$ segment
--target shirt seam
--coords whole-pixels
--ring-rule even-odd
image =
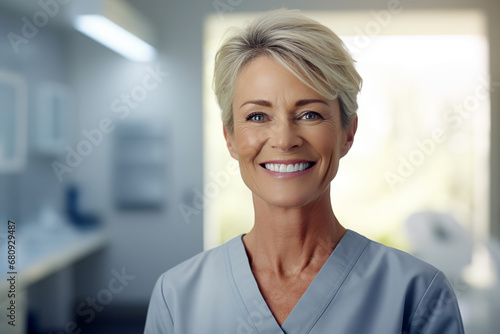
[[[404,331],[409,333],[409,331],[412,325],[412,323],[417,312],[423,303],[424,299],[428,293],[431,287],[434,283],[438,276],[440,272],[441,271],[437,270],[432,279],[424,293],[418,303],[417,306],[409,319],[409,321],[407,326],[408,327],[404,329]]]
[[[169,316],[170,320],[172,324],[172,326],[174,325],[173,318],[172,316],[166,300],[165,297],[163,285],[164,278],[165,280],[166,273],[164,273],[161,277],[160,286],[162,299],[164,303]]]
[[[229,252],[229,245],[233,245],[228,243],[225,248],[226,268],[226,273],[230,282],[230,285],[233,292],[237,297],[237,303],[245,318],[247,318],[246,314],[250,314],[250,312],[246,306],[245,301],[244,303],[243,298],[240,293],[233,275],[232,266],[231,260]],[[260,333],[259,329],[255,325],[252,320],[251,323],[253,327],[257,333]],[[241,236],[237,237],[241,239]],[[235,240],[233,239],[231,242]]]
[[[332,296],[327,304],[317,318],[311,325],[306,332],[306,333],[310,333],[311,331],[328,308],[329,306],[335,298],[339,291],[342,286],[347,279],[350,274],[357,263],[367,248],[370,242],[371,241],[367,240],[364,246],[357,257],[356,260],[352,261],[352,265],[347,269],[346,269],[344,277],[340,283],[339,282],[338,288],[334,287],[333,286],[331,290],[330,291],[335,289],[336,291]]]

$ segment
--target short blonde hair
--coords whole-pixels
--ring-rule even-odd
[[[340,38],[328,28],[314,20],[307,18],[297,10],[280,9],[268,12],[258,17],[243,29],[234,28],[220,47],[216,55],[213,82],[213,87],[220,107],[222,111],[222,121],[231,134],[234,129],[232,106],[235,82],[242,68],[253,59],[261,55],[269,56],[284,66],[305,84],[322,96],[328,99],[339,99],[341,110],[342,124],[344,128],[351,120],[358,108],[357,97],[362,85],[362,79],[354,67],[354,61]]]

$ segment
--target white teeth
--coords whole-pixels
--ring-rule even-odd
[[[302,171],[310,167],[312,163],[297,163],[295,164],[265,164],[265,168],[271,171],[279,172],[282,173],[288,173],[293,172]]]

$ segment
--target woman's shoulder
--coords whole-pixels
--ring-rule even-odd
[[[354,232],[359,238],[366,239],[366,247],[357,264],[366,270],[380,272],[386,275],[394,275],[403,279],[410,280],[417,278],[423,279],[428,282],[434,279],[440,270],[428,263],[406,252],[383,244],[367,238]]]
[[[350,274],[351,279],[346,290],[352,294],[359,293],[363,296],[367,294],[374,296],[372,302],[387,305],[387,309],[395,306],[394,312],[401,312],[401,316],[403,328],[403,333],[423,332],[428,333],[444,333],[442,325],[446,323],[447,333],[464,333],[457,301],[451,284],[442,271],[428,263],[406,252],[390,247],[356,234],[356,238],[363,241],[364,249],[357,261]],[[439,317],[435,316],[439,313]]]
[[[208,250],[201,252],[165,271],[159,278],[163,285],[168,285],[178,289],[184,286],[192,286],[196,281],[205,280],[209,281],[211,276],[220,277],[220,273],[225,271],[225,248],[231,243],[237,241],[238,236],[223,244]]]
[[[453,294],[453,288],[448,279],[441,270],[409,253],[403,251],[377,242],[359,235],[359,237],[367,240],[365,248],[354,269],[357,277],[367,282],[376,282],[381,289],[385,288],[396,296],[405,296],[409,301],[414,302],[422,299],[424,295],[433,296],[431,295]]]

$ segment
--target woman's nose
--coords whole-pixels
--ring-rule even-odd
[[[278,149],[286,152],[298,147],[302,146],[302,138],[298,135],[296,127],[291,121],[280,121],[271,127],[269,142],[272,148]]]

